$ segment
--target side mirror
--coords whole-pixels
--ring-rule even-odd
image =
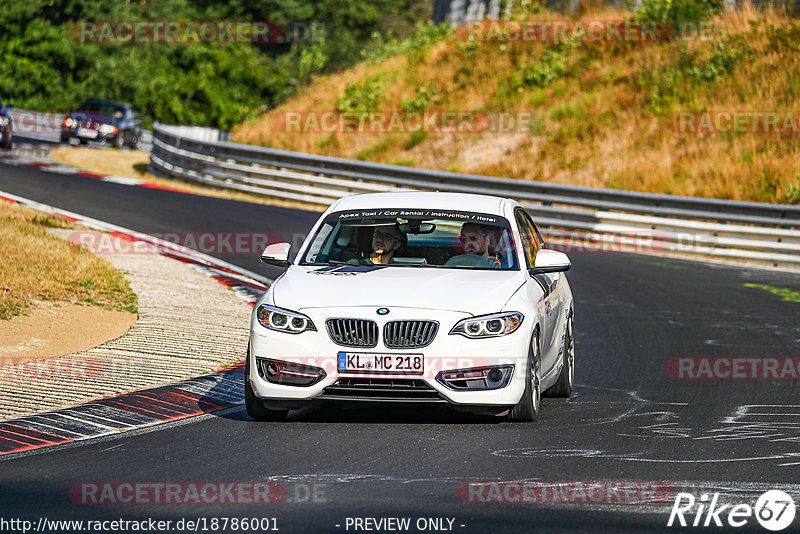
[[[558,251],[547,249],[542,249],[537,252],[534,267],[528,269],[531,275],[560,272],[566,271],[570,269],[571,263],[567,255]]]
[[[291,266],[292,262],[288,260],[291,247],[291,243],[281,242],[268,245],[265,249],[260,258],[261,262],[272,265],[285,268]]]

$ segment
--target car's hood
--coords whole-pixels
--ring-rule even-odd
[[[352,266],[330,267],[306,267],[292,266],[273,286],[274,305],[298,311],[309,308],[355,306],[398,307],[409,307],[466,312],[475,315],[498,312],[525,280],[522,271],[499,271],[402,267],[370,267]]]

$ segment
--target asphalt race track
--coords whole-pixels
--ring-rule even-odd
[[[751,503],[767,490],[782,489],[800,502],[800,392],[797,379],[674,379],[675,358],[800,358],[800,275],[631,254],[573,252],[569,278],[576,300],[576,392],[570,400],[544,399],[542,413],[534,424],[516,424],[457,414],[444,407],[438,410],[322,407],[292,413],[287,423],[256,423],[247,418],[243,406],[115,437],[0,460],[0,517],[32,520],[127,520],[153,518],[176,521],[203,518],[269,518],[280,532],[366,532],[364,518],[410,518],[410,531],[444,532],[625,532],[698,530],[702,528],[666,528],[675,492],[719,494],[719,504]],[[143,232],[277,232],[287,237],[307,232],[316,214],[136,187],[0,164],[0,190]],[[286,494],[275,504],[84,504],[75,495],[74,484],[113,482],[216,484],[274,481]],[[513,502],[514,492],[488,503],[480,501],[493,493],[465,491],[466,482],[521,481],[562,483],[573,490],[583,482],[602,481],[606,488],[651,483],[665,491],[660,503],[608,492],[595,502],[573,494],[568,504],[552,495],[537,502]],[[267,276],[276,276],[251,256],[228,254],[221,259]],[[741,530],[766,532],[753,517]],[[800,529],[800,511],[788,531]],[[732,531],[726,522],[712,531]],[[694,521],[696,506],[686,518]]]

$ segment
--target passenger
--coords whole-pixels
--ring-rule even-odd
[[[391,263],[395,252],[403,245],[403,234],[395,223],[394,225],[386,225],[376,226],[373,231],[371,249],[371,253],[369,259],[373,264],[387,264]]]
[[[491,232],[489,228],[477,223],[464,223],[461,228],[459,237],[464,253],[477,255],[487,259],[489,265],[499,269],[502,265],[501,259],[493,253],[491,243]]]

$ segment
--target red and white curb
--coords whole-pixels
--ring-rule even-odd
[[[0,456],[91,439],[178,420],[243,404],[244,363],[240,363],[226,370],[186,380],[173,384],[97,400],[76,406],[13,419],[0,423]]]
[[[228,369],[169,385],[97,400],[73,407],[56,410],[10,420],[0,423],[0,456],[28,451],[122,432],[186,418],[243,404],[244,362],[240,363]],[[108,232],[117,238],[144,243],[154,248],[159,254],[181,261],[235,291],[237,295],[252,306],[273,280],[191,249],[116,225],[0,191],[0,199],[61,217],[94,229]]]

